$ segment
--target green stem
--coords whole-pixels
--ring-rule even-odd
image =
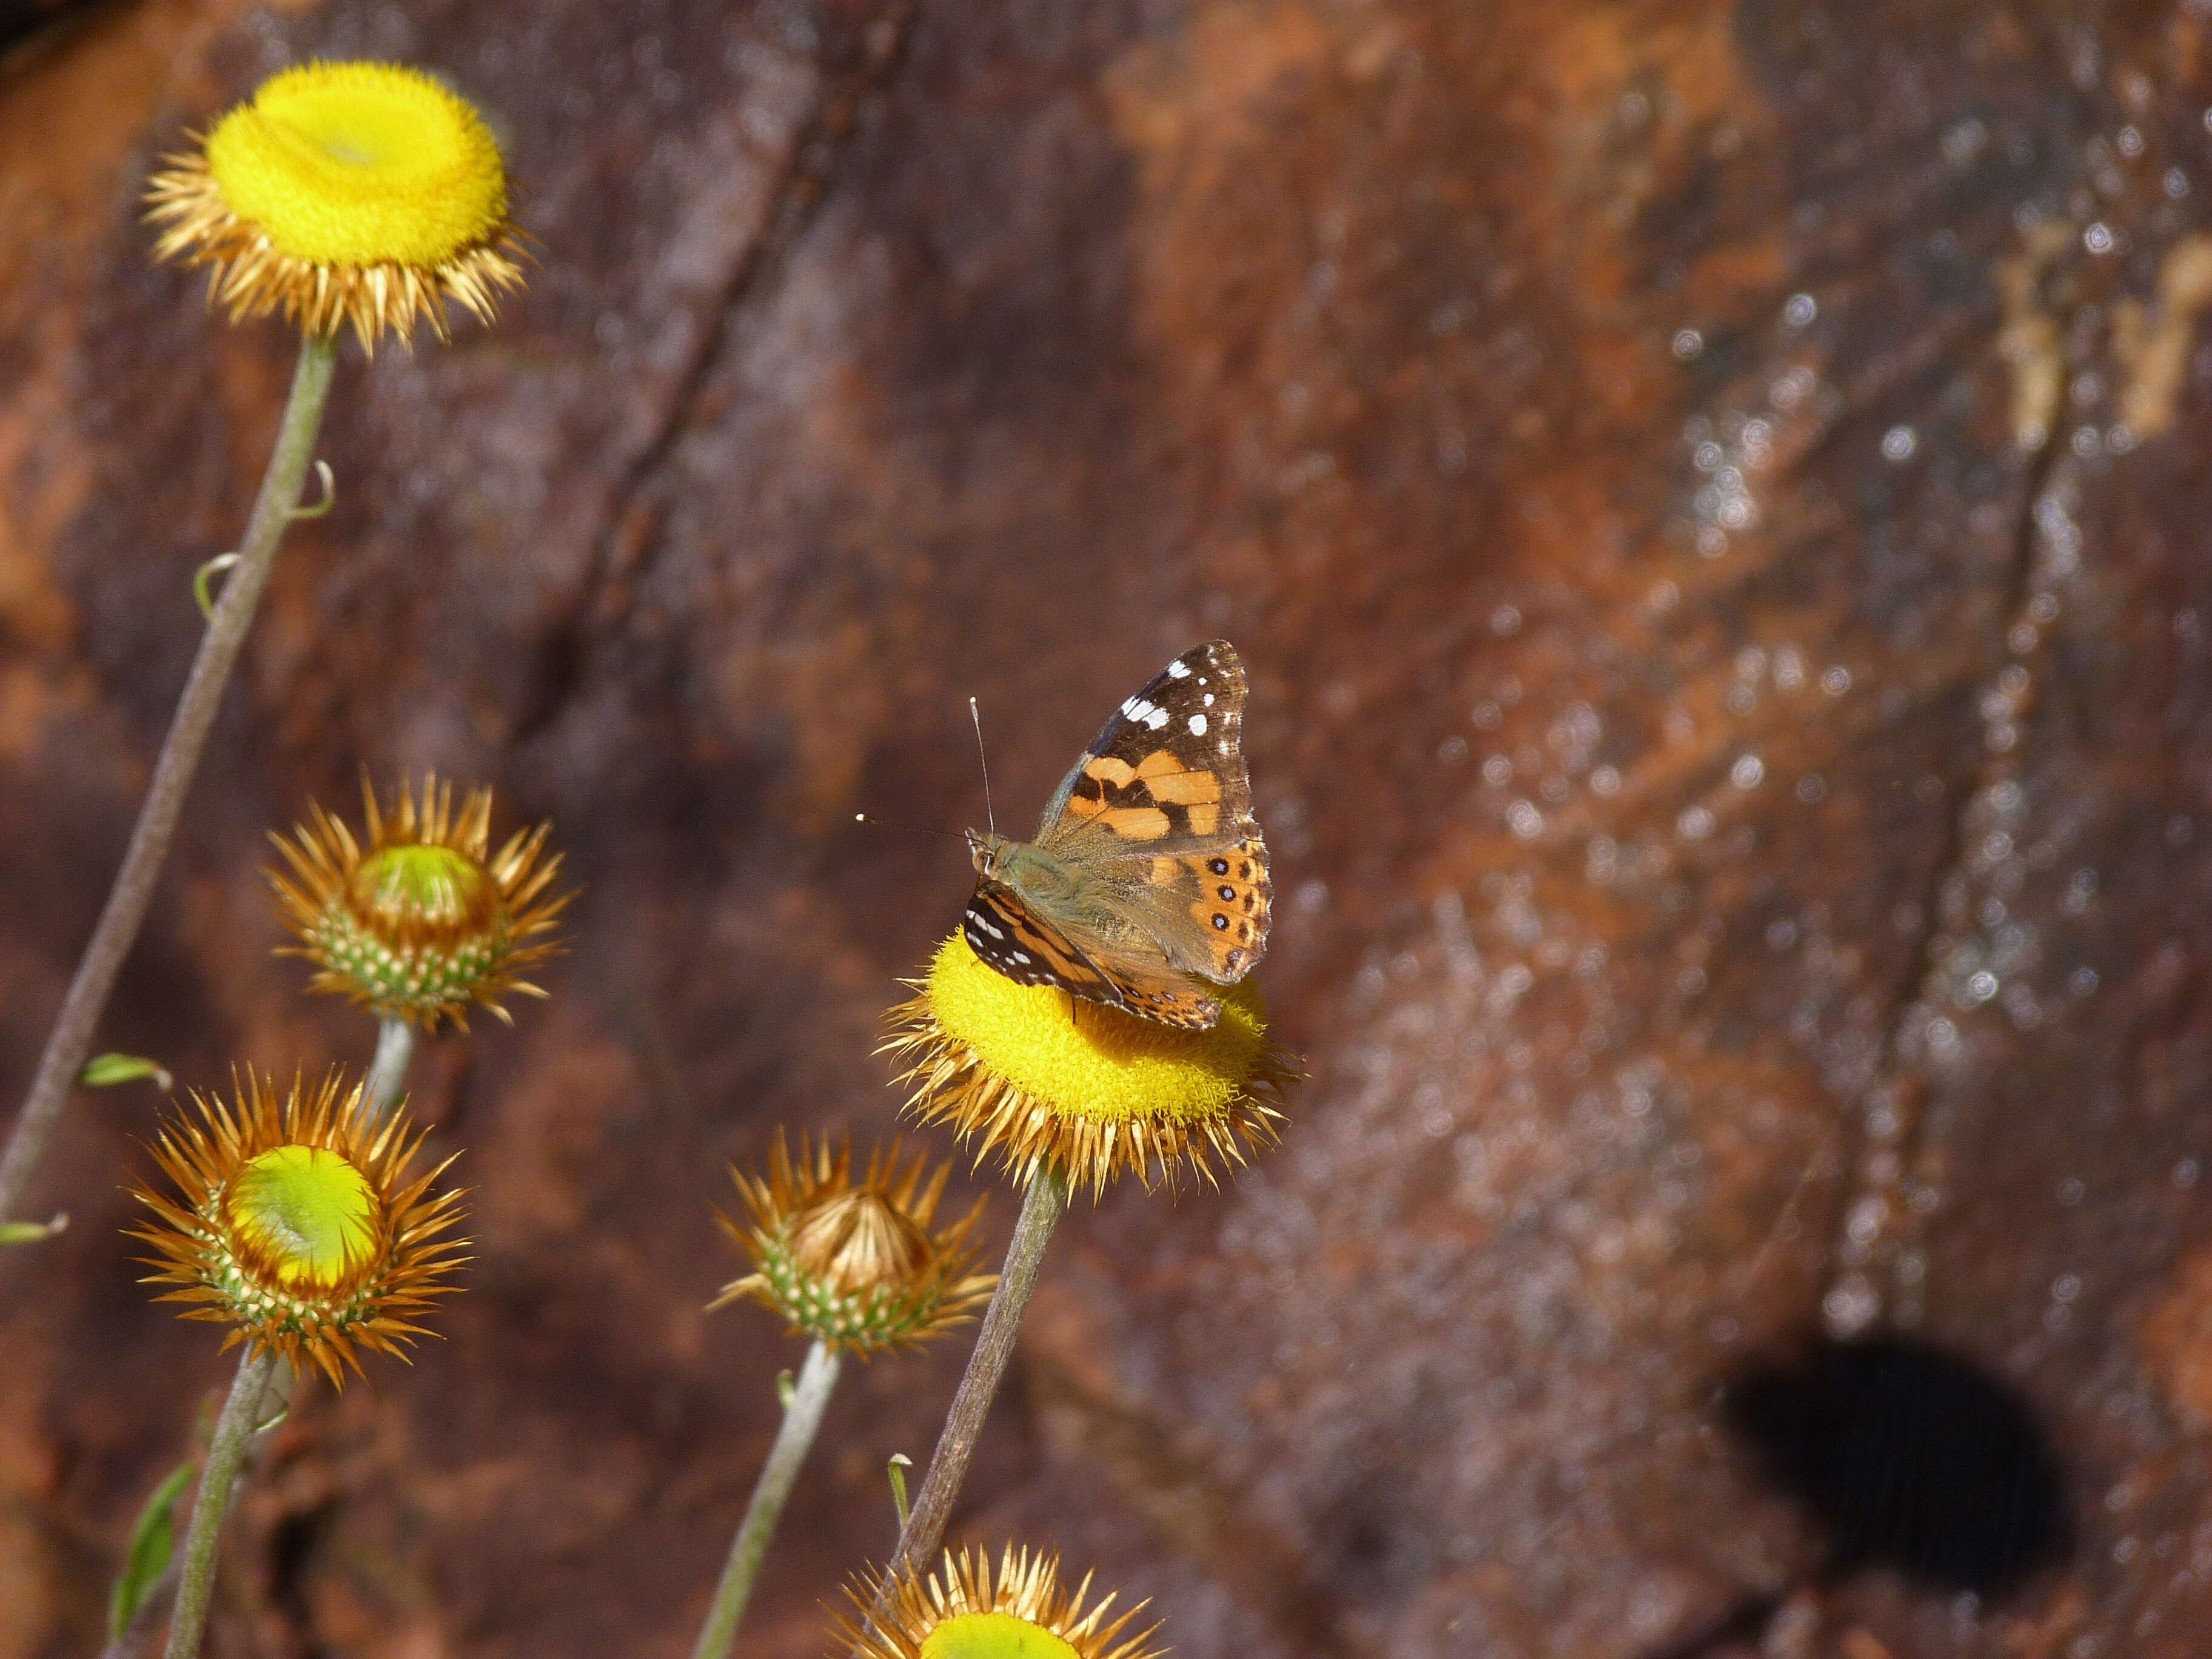
[[[260,1402],[276,1363],[273,1352],[249,1345],[217,1423],[198,1486],[179,1567],[175,1607],[163,1659],[197,1659],[206,1621],[222,1526],[233,1493],[233,1485],[259,1413]]]
[[[274,1367],[252,1416],[256,1425],[250,1432],[226,1502],[233,1504],[260,1460],[274,1431],[287,1414],[298,1377],[289,1364]],[[152,1630],[159,1626],[176,1595],[179,1561],[173,1553],[165,1570],[140,1601],[125,1630],[114,1637],[101,1651],[99,1659],[134,1659],[144,1649]]]
[[[404,1080],[415,1044],[415,1029],[407,1020],[386,1016],[380,1020],[376,1052],[363,1088],[372,1120],[380,1123],[388,1118],[404,1093]]]
[[[276,441],[240,548],[192,664],[115,881],[55,1020],[21,1115],[0,1160],[0,1221],[15,1214],[76,1084],[114,981],[142,924],[225,687],[269,577],[273,556],[301,492],[330,386],[336,354],[335,337],[311,336],[304,341]]]
[[[755,1486],[693,1652],[693,1659],[726,1659],[758,1571],[804,1460],[817,1433],[838,1373],[839,1357],[818,1340],[811,1347],[786,1408],[783,1421]]]
[[[1013,1351],[1018,1324],[1036,1279],[1052,1234],[1067,1206],[1069,1189],[1066,1175],[1054,1164],[1041,1163],[1031,1176],[996,1289],[983,1317],[974,1351],[953,1401],[942,1434],[893,1556],[893,1565],[920,1571],[937,1552],[993,1399]]]

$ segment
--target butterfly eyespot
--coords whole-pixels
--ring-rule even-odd
[[[1228,917],[1224,914],[1216,913],[1211,919],[1212,926],[1218,930],[1226,930],[1230,925]]]
[[[1229,862],[1225,859],[1217,858],[1210,860],[1208,866],[1211,872],[1217,875],[1226,875],[1230,869]]]

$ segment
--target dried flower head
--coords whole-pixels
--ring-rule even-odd
[[[380,63],[313,63],[282,71],[219,120],[197,150],[171,156],[149,187],[149,219],[162,228],[155,255],[214,267],[211,296],[237,319],[278,312],[307,334],[331,334],[348,324],[370,352],[386,331],[406,341],[418,315],[444,340],[448,301],[489,323],[500,290],[521,287],[520,238],[510,218],[500,150],[477,109],[416,69]]]
[[[158,1270],[144,1282],[179,1285],[158,1299],[193,1304],[183,1316],[233,1325],[224,1346],[248,1340],[295,1362],[310,1360],[340,1387],[360,1346],[399,1355],[412,1335],[427,1334],[411,1321],[454,1287],[439,1282],[459,1266],[466,1241],[444,1236],[460,1219],[458,1189],[431,1196],[428,1189],[452,1159],[407,1182],[406,1171],[422,1140],[408,1133],[404,1108],[380,1126],[358,1085],[347,1089],[337,1072],[305,1090],[296,1079],[280,1105],[272,1081],[249,1072],[234,1084],[232,1102],[194,1094],[149,1148],[177,1192],[173,1199],[141,1182],[132,1191],[154,1213],[154,1224],[131,1234],[158,1252],[144,1263]]]
[[[429,775],[424,780],[419,803],[403,782],[396,810],[386,816],[364,779],[366,849],[340,820],[311,802],[309,823],[296,826],[292,839],[270,832],[293,873],[267,871],[286,921],[299,941],[281,952],[304,957],[318,966],[309,988],[343,994],[383,1018],[404,1018],[431,1030],[446,1017],[465,1029],[465,1009],[472,1000],[509,1021],[497,999],[510,993],[542,997],[545,993],[518,975],[561,948],[550,934],[572,894],[547,896],[562,860],[544,855],[550,823],[514,834],[495,854],[489,852],[490,789],[477,787],[453,811],[451,786]]]
[[[908,1109],[923,1122],[945,1121],[976,1143],[977,1159],[997,1150],[1016,1177],[1024,1179],[1040,1159],[1059,1164],[1075,1186],[1089,1182],[1095,1199],[1109,1180],[1131,1170],[1150,1185],[1154,1165],[1170,1190],[1184,1168],[1212,1182],[1212,1159],[1241,1164],[1247,1146],[1273,1140],[1283,1090],[1300,1075],[1295,1058],[1269,1042],[1256,985],[1249,979],[1224,994],[1219,1020],[1209,1029],[1175,1028],[1071,996],[1054,986],[1020,986],[982,963],[957,931],[939,950],[915,997],[890,1010],[883,1050],[902,1062]]]
[[[1110,1593],[1085,1611],[1091,1580],[1088,1574],[1071,1595],[1059,1587],[1057,1558],[1007,1546],[994,1580],[986,1553],[946,1551],[941,1569],[925,1577],[911,1570],[862,1578],[848,1592],[861,1617],[840,1620],[840,1634],[859,1659],[1154,1659],[1164,1650],[1147,1645],[1158,1626],[1124,1638],[1125,1629],[1146,1604],[1140,1602],[1108,1621],[1117,1593]]]
[[[948,1162],[929,1174],[921,1156],[902,1167],[897,1146],[873,1151],[859,1181],[853,1179],[850,1144],[810,1146],[803,1136],[795,1161],[780,1128],[771,1147],[766,1178],[731,1171],[751,1214],[751,1226],[718,1215],[723,1227],[752,1258],[756,1271],[725,1288],[712,1306],[749,1297],[784,1316],[795,1329],[836,1349],[866,1353],[921,1342],[968,1317],[996,1285],[995,1275],[975,1275],[976,1254],[968,1243],[983,1205],[981,1200],[957,1221],[933,1229],[932,1222],[950,1170]]]

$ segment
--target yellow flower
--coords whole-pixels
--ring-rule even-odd
[[[149,1150],[178,1192],[173,1200],[141,1182],[133,1194],[154,1212],[155,1224],[131,1234],[159,1252],[144,1263],[159,1270],[144,1282],[180,1286],[157,1299],[192,1304],[185,1317],[232,1324],[224,1348],[247,1340],[295,1362],[310,1359],[342,1388],[346,1364],[358,1370],[357,1346],[398,1354],[413,1335],[428,1334],[410,1321],[455,1287],[438,1282],[459,1266],[466,1241],[442,1237],[460,1218],[458,1190],[431,1197],[428,1189],[452,1160],[402,1185],[422,1136],[408,1137],[404,1108],[380,1126],[357,1086],[345,1090],[337,1071],[311,1091],[295,1082],[280,1107],[271,1080],[249,1072],[234,1085],[234,1102],[193,1094],[194,1112],[179,1112]]]
[[[836,1348],[864,1353],[921,1342],[968,1317],[996,1285],[996,1276],[974,1274],[976,1256],[967,1243],[983,1206],[981,1200],[956,1222],[933,1230],[931,1224],[950,1170],[949,1162],[927,1176],[921,1157],[901,1169],[897,1146],[872,1152],[861,1179],[853,1181],[850,1145],[809,1146],[803,1136],[795,1163],[780,1128],[772,1145],[767,1178],[750,1177],[732,1167],[732,1176],[752,1214],[751,1228],[720,1215],[720,1225],[751,1255],[757,1271],[726,1287],[711,1307],[748,1297],[784,1316],[795,1329]]]
[[[500,289],[521,287],[520,238],[509,216],[504,169],[496,143],[475,108],[417,70],[381,63],[315,63],[282,71],[219,120],[198,151],[172,156],[149,186],[149,219],[163,228],[155,255],[214,267],[213,298],[239,319],[278,311],[307,334],[331,334],[349,323],[368,351],[387,330],[405,340],[420,315],[445,339],[448,301],[489,323]]]
[[[473,789],[455,814],[450,785],[426,774],[419,805],[403,783],[396,812],[386,817],[364,780],[367,850],[341,821],[311,802],[309,823],[296,826],[292,839],[270,832],[296,880],[272,869],[266,872],[298,943],[280,952],[305,957],[318,966],[309,988],[343,994],[383,1018],[404,1018],[429,1030],[447,1017],[465,1029],[465,1008],[473,1000],[512,1023],[496,999],[509,993],[544,996],[518,972],[560,950],[550,933],[573,893],[546,896],[562,859],[543,856],[550,823],[513,835],[495,855],[489,852],[490,789]]]
[[[1006,1547],[994,1583],[987,1553],[945,1552],[942,1569],[926,1577],[908,1570],[863,1579],[848,1591],[862,1618],[840,1620],[841,1636],[860,1659],[1154,1659],[1166,1650],[1146,1646],[1157,1626],[1123,1638],[1122,1632],[1146,1604],[1141,1602],[1107,1622],[1117,1593],[1110,1593],[1085,1612],[1090,1576],[1070,1595],[1057,1585],[1058,1559]]]
[[[1283,1090],[1300,1075],[1296,1059],[1269,1041],[1257,988],[1249,979],[1224,994],[1218,1022],[1206,1030],[1166,1026],[1043,986],[1020,986],[982,963],[957,930],[939,950],[915,998],[890,1010],[883,1050],[905,1063],[900,1081],[911,1088],[907,1109],[925,1123],[944,1121],[977,1143],[977,1158],[999,1151],[1010,1170],[1024,1179],[1040,1160],[1059,1164],[1076,1186],[1089,1182],[1095,1199],[1109,1180],[1132,1170],[1149,1185],[1154,1165],[1170,1190],[1184,1167],[1213,1182],[1212,1160],[1241,1164],[1248,1146],[1274,1140]]]

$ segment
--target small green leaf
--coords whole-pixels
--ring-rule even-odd
[[[135,1523],[124,1567],[111,1592],[108,1627],[110,1641],[121,1638],[137,1613],[167,1571],[174,1548],[173,1510],[194,1471],[189,1462],[173,1469],[149,1498]]]
[[[911,1467],[911,1461],[904,1453],[896,1453],[890,1457],[888,1463],[888,1474],[893,1492],[895,1509],[902,1534],[905,1532],[908,1522],[909,1508],[904,1473],[905,1469]]]
[[[174,1086],[171,1073],[155,1061],[147,1058],[116,1053],[104,1053],[88,1061],[80,1074],[81,1081],[88,1086],[104,1087],[150,1079],[165,1092]]]
[[[65,1230],[70,1218],[64,1212],[58,1215],[49,1223],[0,1222],[0,1247],[42,1242]]]

